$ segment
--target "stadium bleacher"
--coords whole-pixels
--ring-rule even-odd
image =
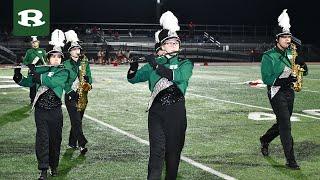
[[[259,61],[261,54],[266,50],[273,46],[272,30],[266,26],[224,25],[196,25],[194,32],[191,36],[186,24],[181,26],[180,36],[182,41],[181,55],[196,61],[222,62],[231,61],[247,62],[254,61]],[[107,46],[112,47],[108,53],[112,56],[116,54],[119,50],[125,49],[135,55],[144,55],[153,52],[154,46],[154,34],[160,26],[156,24],[139,24],[117,23],[106,23],[102,24],[92,23],[69,23],[53,24],[52,29],[59,28],[63,30],[73,29],[77,31],[80,39],[88,57],[95,58],[97,53],[101,48]],[[29,42],[26,41],[26,37],[11,37],[4,41],[0,40],[0,63],[10,64],[19,61],[21,57],[30,46]],[[306,44],[304,48],[306,58],[310,61],[320,60],[320,55],[318,49],[312,45]],[[45,48],[48,43],[49,37],[39,37],[41,43],[40,47]]]

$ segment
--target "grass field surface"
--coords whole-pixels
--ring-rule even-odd
[[[320,106],[320,65],[309,65],[309,75],[305,77],[302,92],[296,93],[294,111],[297,121],[292,122],[292,133],[295,142],[294,147],[297,160],[301,167],[299,171],[288,170],[284,165],[285,161],[282,147],[278,137],[270,145],[270,157],[264,158],[260,152],[259,138],[276,120],[255,120],[249,117],[250,113],[264,113],[272,115],[265,88],[253,88],[244,82],[260,79],[260,69],[259,64],[247,64],[239,66],[232,65],[216,66],[195,66],[186,96],[186,101],[188,124],[185,146],[183,150],[183,160],[180,165],[178,179],[246,179],[320,179]],[[146,179],[149,148],[147,144],[148,139],[146,107],[150,94],[147,83],[141,83],[133,85],[127,82],[126,77],[128,66],[122,65],[116,67],[92,65],[91,68],[94,81],[92,90],[89,94],[89,102],[83,122],[83,128],[89,142],[86,156],[79,156],[79,151],[67,150],[67,143],[70,126],[70,122],[66,109],[63,108],[64,118],[63,137],[59,169],[59,176],[51,179]],[[36,179],[38,175],[37,164],[34,147],[35,141],[35,131],[34,114],[30,113],[29,98],[29,89],[20,87],[3,87],[7,85],[15,85],[11,78],[14,71],[0,68],[0,179]]]

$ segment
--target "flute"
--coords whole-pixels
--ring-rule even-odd
[[[65,66],[63,64],[60,64],[56,65],[41,65],[35,66],[35,68],[40,67],[56,67]],[[19,68],[23,69],[26,68],[30,68],[28,66],[24,65],[20,65],[18,66],[10,67],[10,69],[15,69]]]

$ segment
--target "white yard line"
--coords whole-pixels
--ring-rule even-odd
[[[316,81],[320,80],[320,79],[316,79],[308,78],[302,78],[305,80],[318,80]]]
[[[0,89],[11,88],[18,88],[22,87],[16,84],[10,84],[8,85],[0,85]]]
[[[203,98],[212,100],[221,102],[233,104],[249,107],[260,109],[272,111],[272,110],[273,109],[269,108],[258,106],[242,103],[235,102],[221,99],[214,98],[206,96],[196,94],[192,93],[190,93],[190,92],[186,94],[190,95]],[[320,117],[317,117],[303,114],[297,113],[293,113],[293,115],[294,115],[316,119],[320,120]]]
[[[14,83],[14,81],[12,80],[2,80],[4,81],[0,81],[0,83]]]
[[[116,127],[104,122],[97,119],[86,114],[84,114],[84,117],[88,119],[115,131],[128,137],[135,140],[140,143],[147,145],[149,145],[149,142],[132,134],[122,130]],[[222,173],[202,164],[191,159],[187,157],[183,156],[181,156],[181,159],[186,162],[194,166],[210,173],[217,176],[227,180],[234,180],[237,178],[232,177]],[[63,106],[65,108],[66,108],[64,104]]]
[[[12,79],[12,76],[0,76],[0,79]]]
[[[319,91],[316,91],[304,89],[303,91],[310,92],[319,93]]]

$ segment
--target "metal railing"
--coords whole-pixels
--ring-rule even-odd
[[[211,25],[195,24],[192,29],[188,28],[188,24],[180,24],[180,29],[181,27],[180,33],[189,35],[202,35],[204,31],[212,35],[216,36],[239,37],[239,36],[246,37],[268,37],[272,36],[272,30],[271,26],[243,25]],[[52,23],[52,27],[56,28],[65,29],[65,30],[70,29],[75,29],[84,33],[88,28],[94,31],[103,31],[104,34],[108,34],[117,32],[120,34],[127,34],[130,32],[134,35],[142,35],[140,34],[148,35],[153,38],[155,32],[161,28],[159,24],[130,23]]]

